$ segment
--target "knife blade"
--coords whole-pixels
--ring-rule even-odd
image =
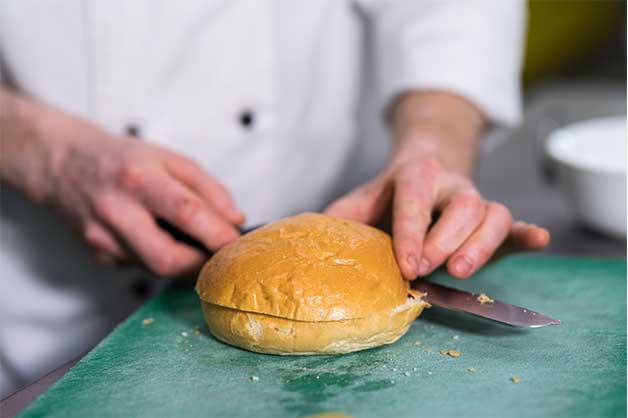
[[[502,323],[515,327],[530,328],[537,328],[552,325],[557,325],[561,323],[560,321],[534,311],[521,307],[495,300],[489,303],[482,303],[478,300],[479,294],[464,291],[449,287],[425,280],[420,279],[413,282],[412,288],[427,294],[422,298],[433,305],[445,308],[451,310],[461,311]]]

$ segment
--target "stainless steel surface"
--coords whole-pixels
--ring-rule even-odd
[[[79,357],[63,365],[31,384],[0,401],[0,417],[15,417],[29,404],[38,396],[59,379],[72,367],[81,359]]]
[[[482,303],[478,300],[479,294],[472,293],[452,288],[428,281],[419,279],[413,282],[412,287],[417,290],[426,293],[423,299],[433,305],[452,310],[461,311],[492,320],[512,326],[526,328],[537,328],[550,325],[559,325],[560,321],[531,310],[502,302],[497,300],[490,302]]]

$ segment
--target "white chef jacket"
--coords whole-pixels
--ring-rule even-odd
[[[0,69],[3,82],[36,99],[95,122],[114,134],[122,134],[131,126],[138,126],[144,139],[191,157],[228,187],[251,225],[302,211],[320,209],[335,196],[375,174],[385,161],[389,143],[381,120],[384,107],[399,93],[409,89],[446,90],[470,99],[496,123],[516,123],[520,113],[520,66],[525,17],[524,0],[184,0],[4,0],[0,5]],[[2,395],[83,352],[113,326],[128,298],[129,278],[138,274],[138,270],[101,268],[94,265],[79,238],[48,208],[38,208],[10,190],[3,190],[1,221],[2,235],[0,309],[0,351]]]

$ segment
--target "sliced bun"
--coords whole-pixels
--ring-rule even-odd
[[[253,351],[276,354],[321,354],[342,353],[364,349],[394,342],[406,332],[412,322],[428,304],[422,300],[420,294],[410,291],[397,266],[389,236],[380,230],[358,223],[316,214],[307,213],[281,220],[258,229],[225,246],[212,257],[201,271],[196,288],[202,301],[204,317],[212,334],[224,342]]]

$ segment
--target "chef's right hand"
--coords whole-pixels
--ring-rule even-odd
[[[163,276],[175,276],[195,272],[207,258],[206,253],[176,240],[158,225],[158,220],[163,220],[200,242],[209,251],[214,251],[238,237],[237,225],[243,223],[245,217],[236,206],[225,188],[190,159],[132,137],[111,135],[93,124],[46,107],[45,116],[40,119],[36,129],[24,129],[18,126],[20,118],[12,119],[11,109],[3,115],[3,126],[9,127],[3,144],[8,151],[2,167],[3,180],[20,188],[36,200],[52,203],[66,214],[81,231],[83,238],[95,249],[98,260],[109,263],[137,259],[153,272]]]

